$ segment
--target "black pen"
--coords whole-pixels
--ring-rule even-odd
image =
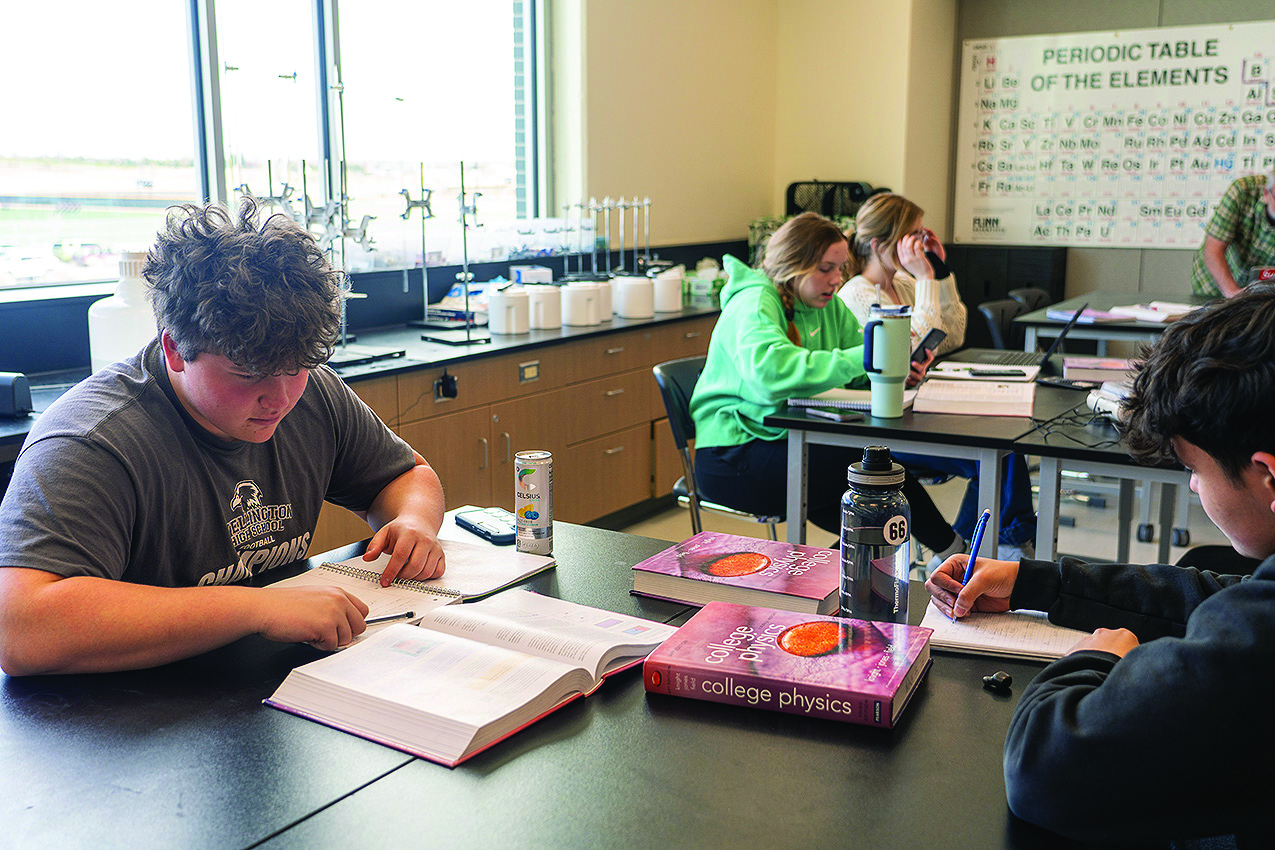
[[[366,619],[365,623],[369,626],[407,619],[411,619],[415,616],[414,611],[399,612],[401,613],[383,615]]]

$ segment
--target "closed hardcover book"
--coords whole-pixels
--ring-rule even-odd
[[[744,604],[763,605],[811,614],[837,611],[840,579],[839,551],[715,532],[701,532],[640,563],[633,568],[635,593],[701,606],[715,600]]]
[[[714,602],[705,606],[646,659],[642,666],[646,691],[887,728],[893,728],[930,665],[930,628],[826,616],[814,616],[760,607]]]
[[[1080,316],[1077,320],[1077,324],[1094,324],[1127,321],[1127,317],[1114,314],[1108,311],[1087,308],[1081,312]],[[1071,309],[1059,308],[1048,308],[1045,315],[1049,320],[1069,322],[1076,312]]]
[[[1172,302],[1154,301],[1147,304],[1138,304],[1114,306],[1109,311],[1115,315],[1140,321],[1156,323],[1168,323],[1178,320],[1193,310],[1194,306],[1190,304]]]
[[[1063,377],[1067,380],[1098,381],[1099,382],[1128,380],[1134,363],[1128,359],[1070,355],[1063,358]]]

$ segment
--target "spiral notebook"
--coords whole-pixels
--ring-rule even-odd
[[[488,595],[555,566],[553,557],[518,552],[509,547],[471,543],[450,539],[441,539],[446,561],[446,572],[441,578],[426,580],[399,579],[382,588],[379,579],[390,557],[385,553],[373,561],[365,561],[359,556],[338,562],[330,562],[276,583],[271,587],[334,586],[348,591],[369,606],[369,618],[413,611],[414,617],[398,622],[415,622],[434,608]],[[378,628],[372,625],[368,633]]]
[[[808,398],[788,398],[788,405],[793,408],[810,407],[845,409],[867,412],[871,410],[871,391],[867,389],[852,389],[834,388]],[[904,390],[903,409],[911,408],[916,396],[916,390]]]

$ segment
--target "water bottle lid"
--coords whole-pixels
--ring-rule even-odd
[[[849,465],[847,475],[848,483],[885,487],[902,484],[904,480],[904,467],[892,460],[889,448],[885,446],[869,446],[864,449],[862,462]]]
[[[878,303],[873,303],[869,309],[869,318],[895,318],[910,317],[912,309],[910,305],[890,305],[884,306]]]

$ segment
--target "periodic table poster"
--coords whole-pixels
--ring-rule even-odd
[[[1275,21],[965,41],[960,86],[957,170],[955,182],[955,238],[959,242],[1087,247],[1196,248],[1202,242],[1205,226],[1227,186],[1237,177],[1271,172],[1275,162]]]

